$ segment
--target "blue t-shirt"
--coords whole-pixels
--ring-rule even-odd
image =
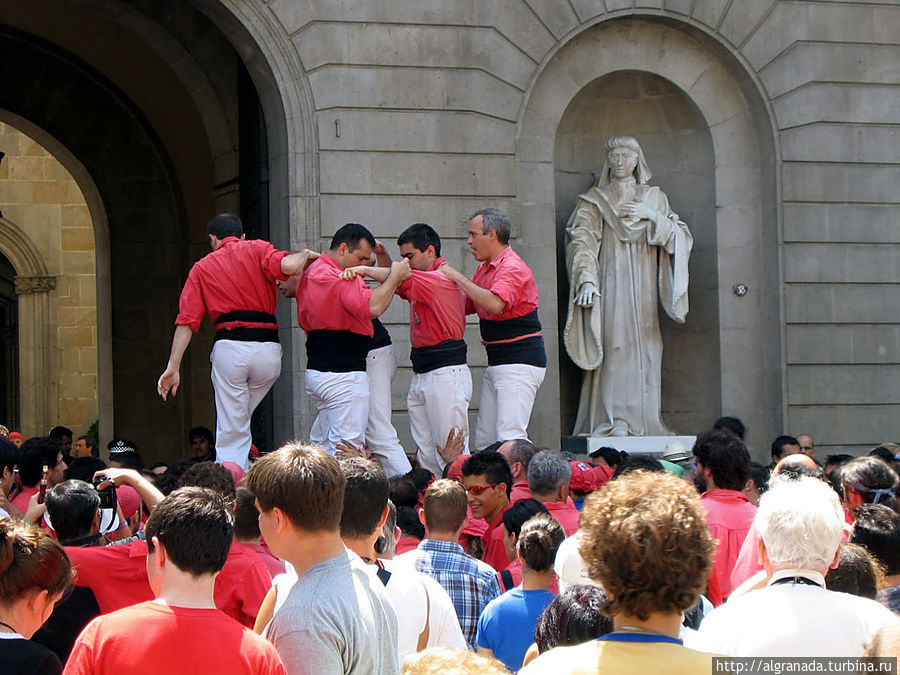
[[[545,608],[555,597],[553,593],[545,590],[533,590],[525,591],[520,588],[514,588],[491,601],[484,609],[478,621],[476,642],[479,647],[491,649],[495,658],[503,662],[508,670],[515,672],[521,669],[526,651],[534,641],[534,630],[538,619]]]

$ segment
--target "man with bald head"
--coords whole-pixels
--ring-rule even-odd
[[[507,459],[513,478],[513,483],[509,497],[511,504],[522,499],[528,499],[532,497],[527,475],[530,461],[538,451],[532,443],[524,438],[502,442],[497,451]]]
[[[800,444],[801,453],[809,457],[814,458],[815,456],[815,448],[812,437],[808,434],[800,434],[795,437]]]

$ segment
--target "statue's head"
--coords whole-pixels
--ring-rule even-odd
[[[600,183],[608,182],[616,164],[622,155],[629,155],[633,153],[634,157],[632,173],[639,184],[646,184],[652,176],[639,143],[633,136],[612,136],[605,142],[606,158],[600,176]]]

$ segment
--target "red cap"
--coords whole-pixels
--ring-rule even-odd
[[[123,485],[116,488],[116,494],[117,500],[122,510],[123,515],[127,519],[139,510],[141,505],[141,500],[137,492],[131,486]]]
[[[570,483],[570,488],[585,493],[593,491],[597,488],[597,477],[593,470],[593,468],[590,464],[580,461],[570,461],[572,472]]]
[[[19,432],[17,431],[13,431],[9,433],[8,438],[11,440],[24,440],[24,439],[23,435]]]

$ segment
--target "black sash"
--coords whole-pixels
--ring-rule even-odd
[[[454,365],[465,365],[467,361],[467,344],[462,340],[445,340],[436,345],[411,349],[410,356],[414,372],[418,374],[429,372],[438,368]]]

